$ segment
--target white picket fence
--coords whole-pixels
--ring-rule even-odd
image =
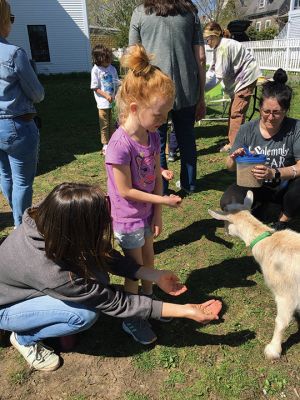
[[[264,70],[276,70],[281,67],[287,71],[300,72],[300,39],[275,39],[273,40],[256,41],[244,42],[242,43],[254,56],[260,68]],[[206,50],[207,64],[211,64],[212,60],[212,50],[206,45]]]

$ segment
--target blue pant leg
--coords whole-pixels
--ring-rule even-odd
[[[195,134],[194,123],[195,125],[195,114],[196,106],[192,106],[178,110],[172,110],[172,119],[174,126],[175,132],[179,147],[180,151],[181,163],[180,177],[181,187],[182,187],[190,191],[194,191],[196,186],[196,180],[197,158]]]
[[[168,167],[167,165],[166,154],[167,132],[168,127],[167,123],[163,125],[158,129],[158,130],[160,137],[160,146],[161,144],[160,153],[160,159],[161,167],[165,169],[169,168]],[[168,190],[168,180],[167,182],[164,178],[163,181],[163,194],[167,194]]]
[[[12,206],[15,226],[21,224],[22,220],[22,216],[25,209],[31,206],[32,202],[32,188],[37,166],[39,139],[39,133],[34,121],[23,121],[16,118],[14,122],[17,137],[9,147],[7,150],[12,176],[13,187],[12,188]]]
[[[31,345],[46,338],[65,336],[83,331],[91,327],[97,320],[100,314],[94,309],[89,309],[82,305],[70,302],[66,302],[47,296],[43,296],[11,305],[8,307],[0,309],[0,329],[16,332],[19,343],[23,345]]]
[[[174,129],[170,132],[169,143],[169,152],[175,154],[178,149],[178,145],[176,137],[176,133],[175,133]]]
[[[3,194],[7,200],[12,209],[12,194],[13,188],[12,173],[10,165],[9,158],[7,151],[16,139],[17,135],[14,124],[12,119],[0,119],[0,171],[1,189]]]

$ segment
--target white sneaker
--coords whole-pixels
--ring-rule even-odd
[[[181,185],[180,179],[179,181],[176,181],[175,185],[177,188],[182,190],[188,194],[192,194],[196,191],[192,190],[189,190],[185,188],[184,189]]]
[[[41,341],[33,345],[26,346],[19,344],[16,338],[16,333],[12,332],[10,339],[11,344],[19,351],[32,368],[42,371],[53,371],[57,369],[60,365],[60,360],[59,356],[55,354],[53,349],[46,347]]]

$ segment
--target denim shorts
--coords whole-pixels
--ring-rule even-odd
[[[124,249],[131,249],[140,248],[144,246],[145,242],[145,238],[153,235],[152,231],[150,226],[145,226],[145,227],[137,229],[136,231],[128,233],[121,233],[115,232],[114,234],[115,238],[120,246]]]

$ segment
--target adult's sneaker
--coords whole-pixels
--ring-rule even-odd
[[[150,323],[146,320],[140,318],[136,318],[132,317],[133,318],[127,318],[123,321],[122,326],[123,330],[134,338],[134,340],[144,345],[148,345],[156,341],[157,340],[157,336],[156,335],[151,328],[151,327]]]
[[[36,344],[28,346],[21,345],[17,340],[16,335],[13,331],[10,337],[11,344],[19,351],[31,367],[37,370],[44,371],[53,371],[57,369],[60,365],[60,360],[59,356],[55,354],[53,349],[45,346],[42,342],[37,342]]]

